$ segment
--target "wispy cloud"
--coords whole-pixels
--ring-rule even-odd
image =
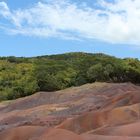
[[[3,20],[7,20],[9,26],[3,27],[8,33],[13,34],[19,34],[28,36],[51,37],[55,37],[67,39],[95,39],[112,43],[120,43],[140,45],[140,1],[140,0],[117,0],[113,3],[106,2],[105,0],[98,0],[98,3],[93,3],[98,7],[92,7],[82,3],[80,4],[75,3],[68,0],[64,0],[60,2],[59,0],[54,0],[52,1],[50,0],[46,2],[39,2],[29,8],[23,9],[10,9],[5,2],[0,2],[0,24]]]

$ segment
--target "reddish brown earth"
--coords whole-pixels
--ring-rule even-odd
[[[59,140],[107,140],[140,140],[140,86],[137,86],[130,83],[117,84],[105,83],[95,83],[93,84],[89,84],[79,87],[70,88],[65,90],[54,92],[40,92],[28,97],[23,98],[8,102],[4,102],[0,103],[0,140]]]

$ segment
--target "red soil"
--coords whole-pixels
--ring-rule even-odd
[[[5,102],[0,104],[0,140],[59,140],[107,140],[136,140],[140,139],[140,87],[129,83],[119,84],[96,83],[94,84],[88,84],[80,87],[70,88],[62,91],[52,92],[43,92],[37,93],[31,96],[15,100],[9,103]]]

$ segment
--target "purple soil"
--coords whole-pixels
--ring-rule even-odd
[[[23,98],[15,100],[9,103],[0,103],[0,140],[16,140],[14,139],[23,140],[29,139],[32,140],[41,140],[45,139],[50,140],[64,139],[81,140],[112,140],[110,139],[119,140],[136,140],[140,139],[140,125],[139,121],[140,117],[140,86],[137,86],[130,83],[117,84],[105,83],[96,83],[92,84],[88,84],[80,87],[70,88],[65,90],[54,92],[40,92],[28,97]]]

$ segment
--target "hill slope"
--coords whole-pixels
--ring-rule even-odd
[[[41,140],[45,139],[50,140],[64,139],[71,140],[107,140],[111,139],[120,140],[136,140],[140,139],[140,124],[140,86],[137,86],[130,83],[117,84],[109,83],[96,83],[92,84],[88,84],[78,87],[74,87],[59,91],[53,92],[39,92],[35,94],[28,97],[21,98],[10,102],[2,102],[0,105],[0,139],[5,140],[16,140],[14,139],[23,140],[30,139],[37,140]]]
[[[65,53],[67,54],[52,55],[48,56],[44,56],[29,58],[5,57],[0,58],[0,101],[14,99],[27,96],[39,91],[56,91],[68,88],[74,86],[78,86],[89,83],[100,82],[122,83],[127,82],[131,82],[135,84],[140,84],[140,61],[137,59],[129,58],[125,59],[115,58],[115,57],[103,54],[76,53]]]

